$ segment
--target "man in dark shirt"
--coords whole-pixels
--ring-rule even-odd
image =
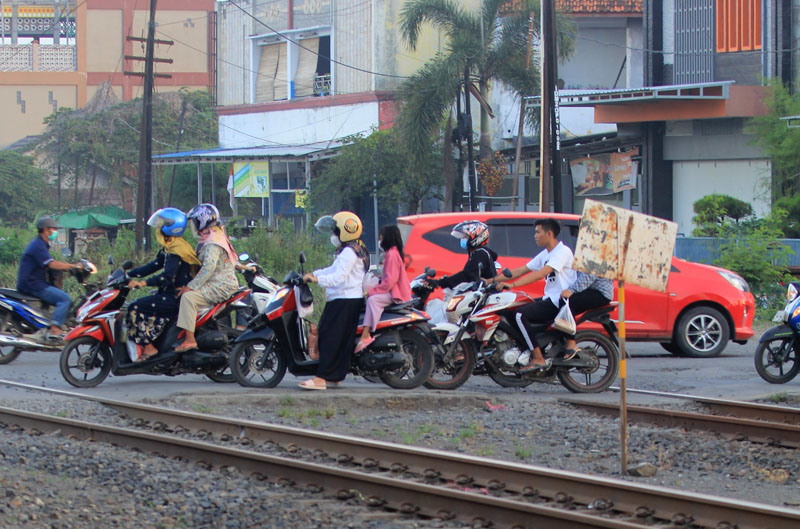
[[[66,320],[71,302],[70,296],[65,292],[47,283],[47,269],[65,270],[80,268],[81,264],[72,264],[54,260],[49,251],[50,246],[49,241],[55,241],[58,235],[57,229],[58,225],[52,217],[41,217],[37,222],[38,236],[29,243],[24,252],[20,261],[17,282],[17,290],[23,293],[38,297],[47,303],[55,306],[50,329],[46,335],[47,339],[59,340],[63,332],[62,328]]]

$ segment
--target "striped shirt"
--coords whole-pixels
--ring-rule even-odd
[[[599,291],[604,297],[610,301],[613,299],[613,292],[614,292],[612,280],[595,276],[590,274],[578,271],[577,274],[577,278],[569,289],[571,292],[576,293],[581,292],[587,289],[592,288]]]

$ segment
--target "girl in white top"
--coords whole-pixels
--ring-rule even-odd
[[[300,383],[300,387],[307,389],[325,390],[328,384],[336,385],[345,378],[350,368],[350,360],[355,346],[358,323],[364,300],[362,287],[364,276],[369,267],[369,255],[365,245],[360,239],[362,228],[361,221],[355,214],[348,212],[340,212],[335,215],[320,218],[314,227],[322,233],[330,233],[332,243],[337,249],[336,258],[331,266],[304,275],[305,282],[317,282],[326,289],[326,304],[319,322],[319,364],[315,378]]]

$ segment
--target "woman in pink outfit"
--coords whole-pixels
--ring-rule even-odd
[[[382,276],[379,284],[375,287],[368,291],[368,296],[363,324],[364,328],[362,335],[356,347],[355,352],[359,352],[370,345],[375,340],[371,335],[379,321],[385,307],[393,303],[399,303],[411,301],[411,288],[405,270],[402,238],[398,227],[393,225],[382,227],[379,233],[379,244],[385,252]]]

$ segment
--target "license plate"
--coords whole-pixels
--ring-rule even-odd
[[[782,323],[784,320],[784,310],[778,310],[772,319],[772,321],[778,323]]]

